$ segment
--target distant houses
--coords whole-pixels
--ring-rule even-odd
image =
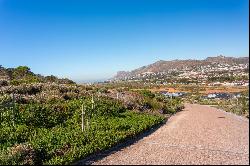
[[[187,94],[184,92],[171,92],[165,91],[161,91],[160,93],[167,97],[181,97],[185,95]]]
[[[215,93],[210,93],[202,96],[203,99],[229,99],[238,98],[242,96],[240,92],[231,93],[219,92],[213,92]],[[160,91],[159,93],[167,97],[184,97],[189,93],[183,92],[178,92],[164,91]]]
[[[241,94],[239,93],[226,93],[221,92],[217,93],[210,93],[204,96],[203,97],[203,98],[210,99],[224,99],[237,98],[241,97]]]
[[[209,83],[208,86],[249,86],[249,80],[243,80],[241,81],[226,82],[217,82]]]

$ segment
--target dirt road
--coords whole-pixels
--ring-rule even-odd
[[[122,149],[100,160],[91,164],[105,164],[109,165],[113,164],[117,165],[140,164],[146,165],[151,164],[225,164],[249,164],[249,120],[208,106],[204,106],[193,104],[185,104],[185,110],[170,118],[166,124],[150,135],[142,139],[128,147]]]

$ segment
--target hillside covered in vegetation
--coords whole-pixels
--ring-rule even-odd
[[[31,71],[29,67],[25,66],[21,66],[14,68],[4,68],[4,67],[0,65],[0,84],[1,86],[8,85],[18,85],[24,83],[44,83],[53,82],[61,84],[74,84],[74,82],[73,81],[66,78],[64,79],[60,79],[55,76],[51,75],[52,76],[43,76],[39,74],[35,74]]]
[[[0,164],[27,164],[31,165],[36,164],[70,164],[76,161],[84,158],[91,154],[107,149],[129,138],[134,137],[142,132],[151,128],[163,122],[165,118],[174,113],[184,108],[179,99],[170,100],[159,94],[155,94],[145,90],[139,91],[131,91],[128,89],[116,88],[111,90],[101,86],[95,86],[79,85],[68,79],[59,79],[53,76],[49,76],[45,77],[34,73],[26,66],[22,66],[12,69],[8,69],[1,67],[0,102]]]

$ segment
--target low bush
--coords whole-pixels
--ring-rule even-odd
[[[161,123],[164,118],[160,116],[143,113],[138,113],[126,110],[122,103],[120,101],[102,97],[95,103],[94,110],[92,110],[91,97],[86,96],[80,99],[77,99],[60,102],[56,102],[44,104],[35,103],[31,104],[16,104],[12,107],[5,107],[0,109],[1,116],[0,129],[0,164],[69,164],[85,157],[93,153],[109,148],[122,141],[130,137],[133,137],[139,133],[148,129],[154,125]],[[81,129],[81,110],[83,104],[86,109],[85,113],[85,126],[86,124],[86,119],[89,119],[89,127],[83,132]]]

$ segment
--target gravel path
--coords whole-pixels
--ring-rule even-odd
[[[158,130],[128,147],[122,149],[93,163],[95,165],[101,164],[102,165],[134,165],[138,164],[147,165],[156,164],[154,165],[183,164],[249,164],[249,120],[208,106],[203,106],[195,104],[185,104],[185,110],[170,118],[167,123],[160,128]]]

